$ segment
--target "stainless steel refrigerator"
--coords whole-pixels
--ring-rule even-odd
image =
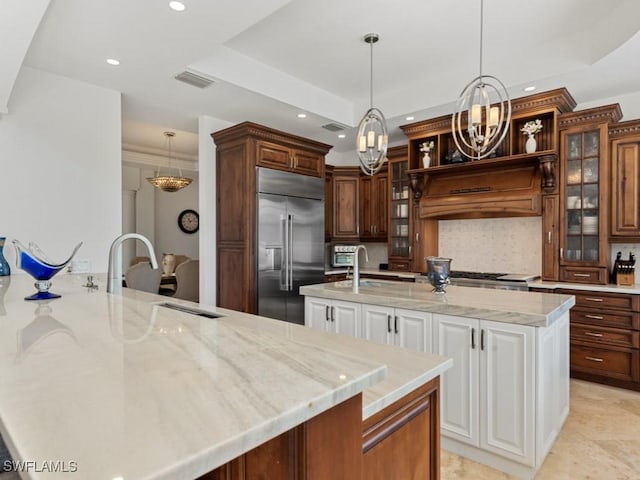
[[[300,324],[304,324],[304,298],[298,294],[300,286],[324,282],[324,179],[257,167],[258,231],[257,239],[258,285],[258,314],[264,316]]]

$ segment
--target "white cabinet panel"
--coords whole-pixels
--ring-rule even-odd
[[[432,314],[425,312],[414,311],[374,305],[363,305],[362,318],[363,338],[380,343],[396,345],[428,353],[432,353]]]
[[[394,314],[394,309],[390,307],[371,305],[363,305],[362,316],[363,337],[368,340],[384,344],[394,344],[394,332],[393,328]]]
[[[397,338],[397,344],[403,347],[412,349],[418,351],[429,353],[433,353],[432,340],[432,313],[400,309],[395,309],[395,315],[393,328]]]
[[[441,388],[441,425],[443,433],[462,442],[475,446],[479,446],[478,427],[478,363],[479,349],[477,344],[478,328],[478,320],[444,315],[434,314],[434,318],[436,353],[453,358],[453,367],[442,375]]]
[[[331,321],[333,323],[333,327],[332,331],[336,333],[357,337],[361,337],[361,331],[360,327],[361,321],[361,304],[349,302],[333,300],[332,302]]]
[[[305,297],[305,324],[310,327],[323,331],[329,331],[330,323],[330,313],[331,301],[326,299],[311,297]]]
[[[324,331],[343,334],[357,337],[361,336],[360,326],[361,320],[361,304],[352,302],[325,299],[305,296],[305,325],[309,327]]]
[[[533,466],[535,461],[534,408],[535,395],[534,380],[534,350],[535,334],[534,328],[499,322],[481,321],[480,356],[480,389],[481,393],[480,414],[481,448],[528,465]]]

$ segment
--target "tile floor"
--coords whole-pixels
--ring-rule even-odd
[[[640,393],[573,379],[571,381],[570,412],[566,423],[537,475],[535,480],[640,480]],[[501,472],[450,453],[443,450],[441,460],[441,480],[504,480],[514,478]]]

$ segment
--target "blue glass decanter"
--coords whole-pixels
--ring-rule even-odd
[[[69,264],[72,259],[82,245],[82,241],[76,246],[68,259],[61,263],[55,264],[47,259],[47,258],[35,243],[30,242],[28,248],[14,238],[13,243],[16,249],[16,261],[17,267],[29,273],[36,281],[34,285],[38,290],[38,292],[25,298],[25,300],[44,300],[58,298],[61,296],[48,291],[51,285],[50,279]]]

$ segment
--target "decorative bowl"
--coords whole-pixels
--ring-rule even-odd
[[[82,241],[76,246],[68,259],[61,263],[54,263],[49,260],[35,243],[30,242],[28,248],[23,245],[20,241],[14,239],[13,243],[16,249],[16,261],[17,267],[29,273],[36,281],[34,285],[38,291],[34,294],[25,298],[25,300],[45,300],[59,298],[60,295],[49,292],[51,285],[50,279],[69,264],[72,259],[82,245]]]

